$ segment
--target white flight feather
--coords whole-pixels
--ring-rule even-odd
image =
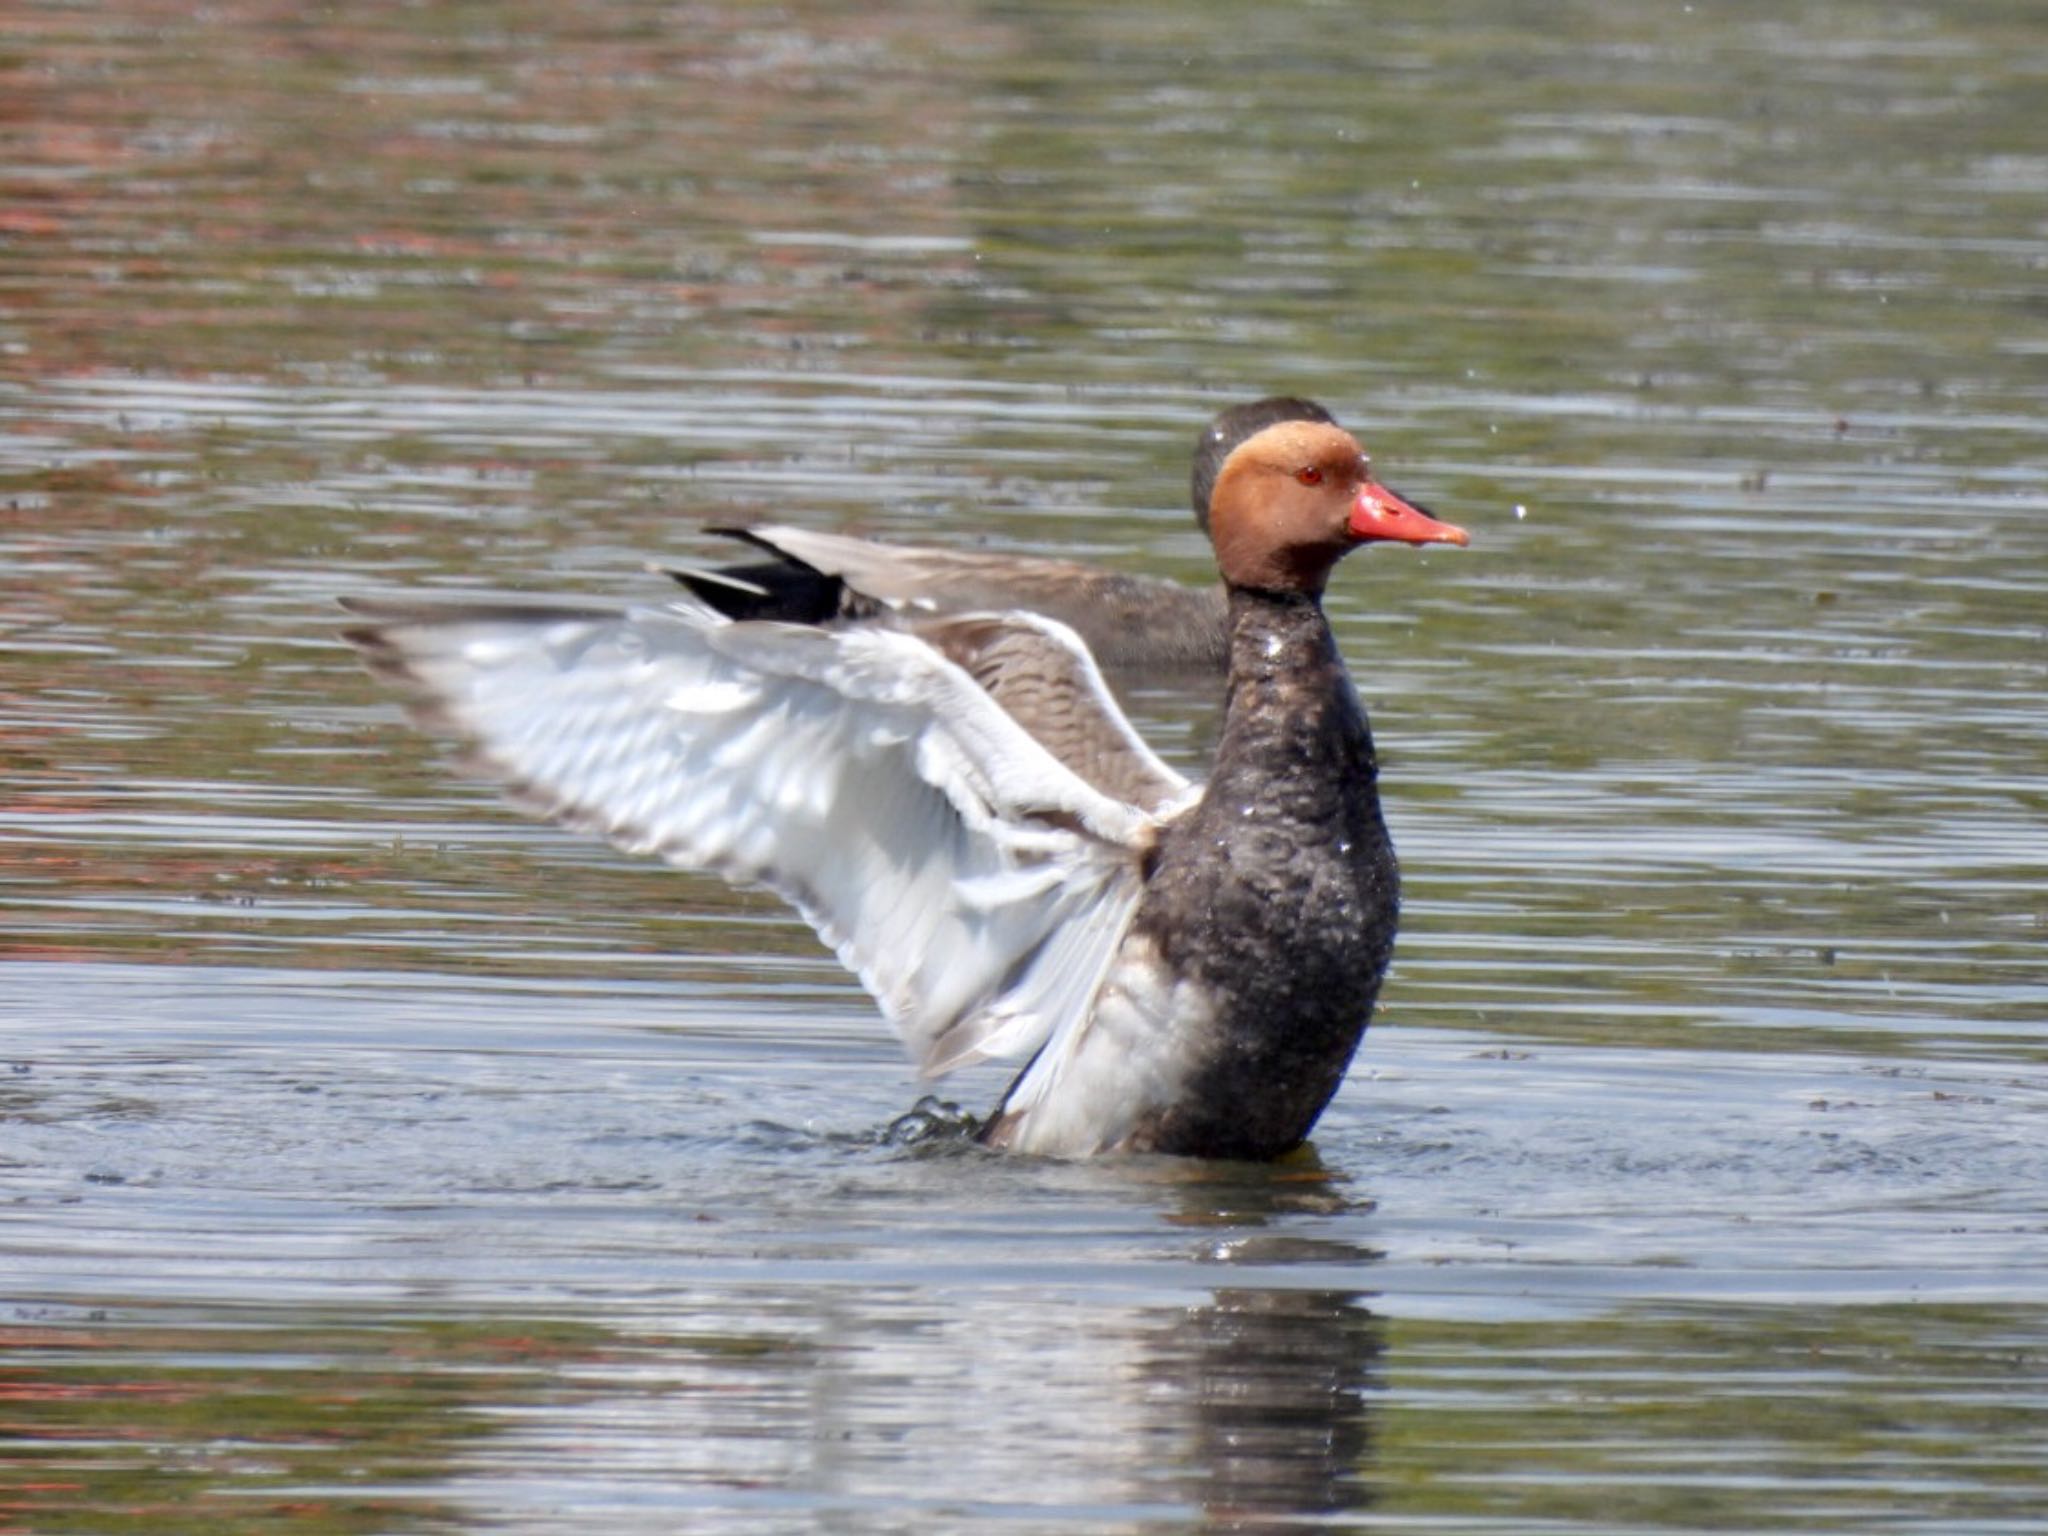
[[[526,801],[559,820],[601,833],[622,849],[765,884],[792,902],[871,992],[927,1075],[987,1057],[1024,1055],[1082,1026],[1140,895],[1138,857],[1159,823],[1156,816],[1099,792],[1048,752],[960,668],[914,637],[896,632],[730,622],[687,600],[653,609],[526,616],[498,607],[360,605],[434,714],[458,729]]]

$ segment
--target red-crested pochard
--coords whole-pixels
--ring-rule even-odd
[[[1369,541],[1466,544],[1467,536],[1374,483],[1359,444],[1335,425],[1290,419],[1255,432],[1225,455],[1215,479],[1210,521],[1225,593],[1229,680],[1219,743],[1207,785],[1193,786],[1138,739],[1076,634],[1057,621],[1018,611],[930,617],[910,611],[818,625],[731,619],[691,597],[645,608],[459,599],[347,602],[365,622],[345,632],[378,673],[404,685],[422,722],[460,737],[523,806],[636,852],[766,885],[790,900],[869,989],[927,1077],[988,1057],[1026,1062],[979,1133],[989,1146],[1069,1158],[1118,1151],[1271,1158],[1301,1143],[1338,1086],[1369,1019],[1393,946],[1400,898],[1396,860],[1380,811],[1372,737],[1319,605],[1328,574],[1343,555]]]

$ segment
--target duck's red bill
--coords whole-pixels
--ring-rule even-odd
[[[1461,546],[1469,545],[1469,536],[1464,529],[1437,519],[1384,486],[1367,480],[1360,489],[1347,524],[1350,536],[1357,541],[1391,541],[1417,544],[1446,543]]]

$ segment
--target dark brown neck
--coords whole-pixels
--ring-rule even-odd
[[[1256,701],[1267,713],[1285,704],[1306,712],[1342,737],[1356,735],[1362,747],[1362,766],[1374,770],[1370,731],[1356,699],[1317,595],[1290,589],[1264,589],[1234,586],[1229,589],[1229,697],[1232,708],[1252,708]]]

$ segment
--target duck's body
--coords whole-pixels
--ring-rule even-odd
[[[1295,422],[1256,434],[1227,457],[1216,486],[1214,533],[1226,586],[1229,683],[1214,773],[1200,792],[1148,750],[1116,707],[1087,651],[1065,626],[1021,613],[804,625],[732,620],[694,601],[636,610],[470,604],[352,605],[374,622],[349,634],[380,671],[409,685],[422,716],[469,739],[482,763],[534,809],[638,851],[768,884],[787,896],[868,986],[928,1076],[983,1058],[1029,1058],[982,1133],[991,1146],[1069,1157],[1124,1150],[1263,1158],[1298,1145],[1335,1091],[1364,1029],[1393,947],[1399,879],[1377,798],[1373,740],[1318,603],[1330,566],[1365,540],[1465,541],[1370,481],[1357,445],[1337,428]]]
[[[1393,945],[1399,906],[1399,873],[1376,795],[1377,770],[1369,728],[1317,603],[1297,595],[1239,591],[1232,596],[1230,687],[1214,770],[1198,800],[1160,827],[1143,894],[1097,1006],[1096,1020],[1056,1082],[1036,1085],[1028,1069],[983,1132],[992,1144],[1065,1156],[1120,1149],[1252,1158],[1275,1155],[1299,1143],[1335,1092],[1367,1024]]]

